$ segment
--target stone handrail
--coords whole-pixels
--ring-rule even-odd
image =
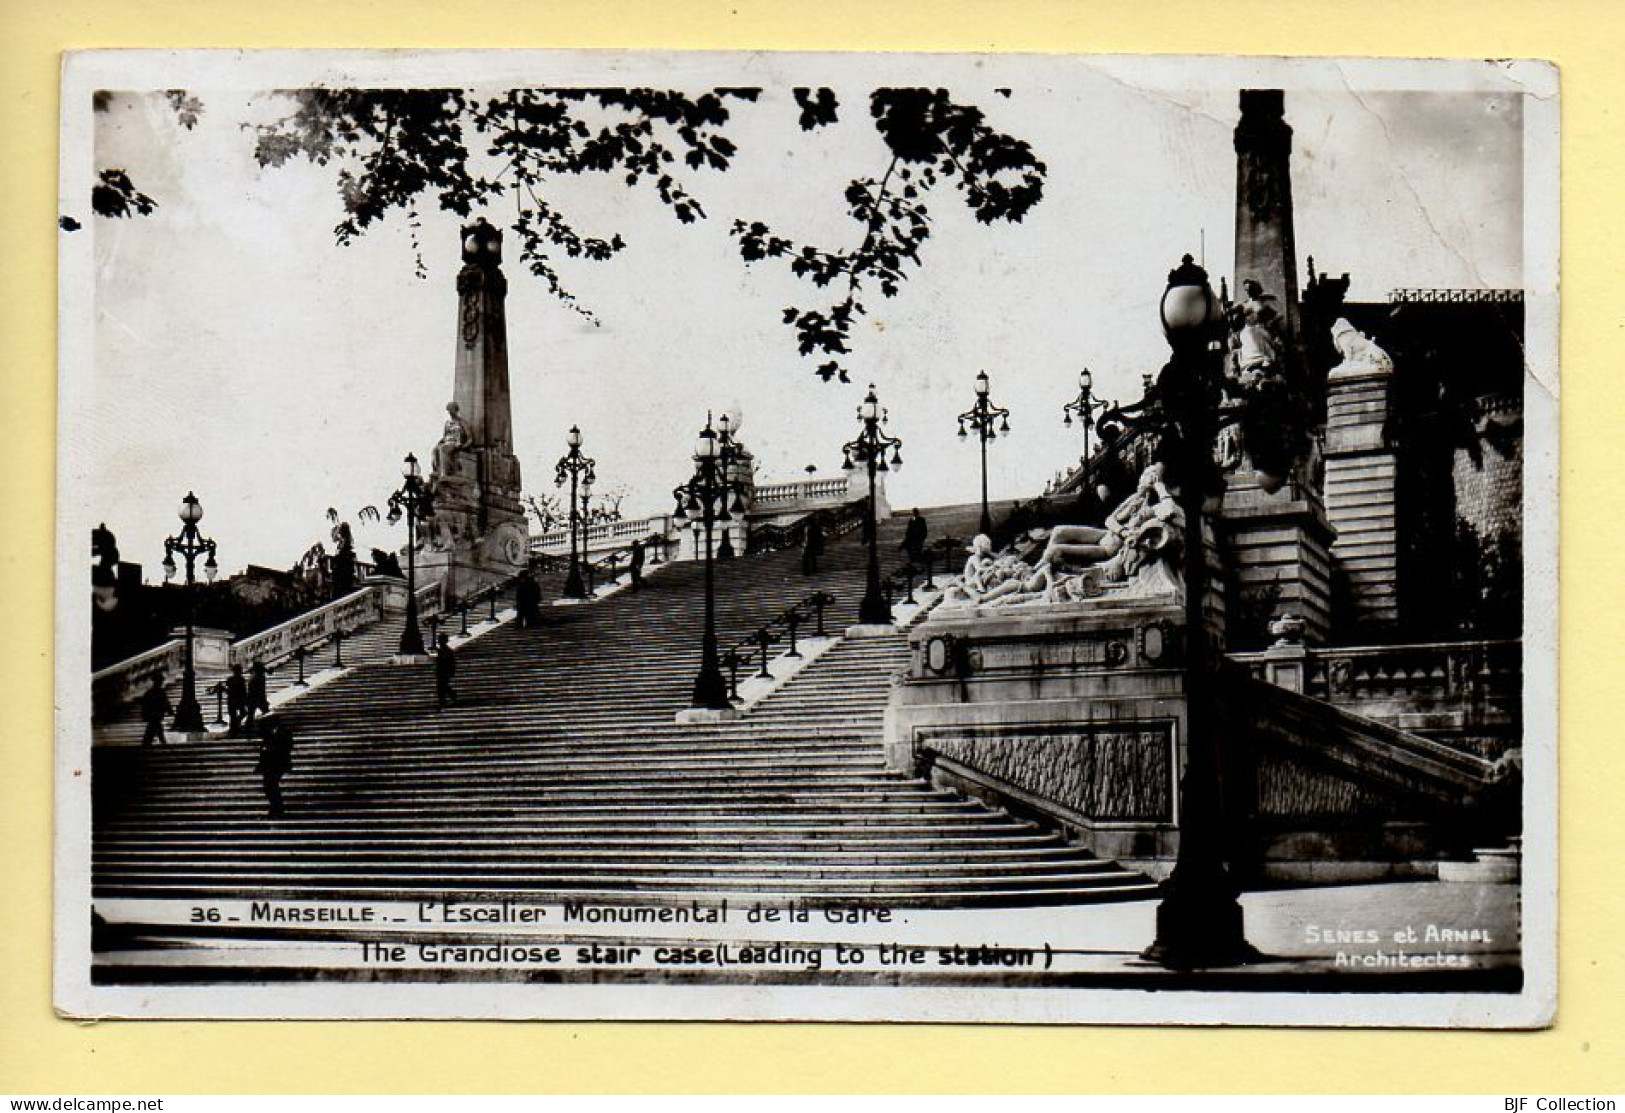
[[[306,649],[328,640],[337,633],[348,634],[383,618],[382,593],[372,587],[364,587],[340,599],[300,615],[289,621],[233,643],[230,652],[231,664],[249,667],[256,659],[270,665],[290,656],[302,647]]]
[[[816,502],[847,502],[849,485],[847,476],[843,476],[826,479],[810,479],[756,486],[752,498],[753,507]]]
[[[185,643],[183,639],[174,639],[96,672],[92,674],[92,711],[94,719],[101,719],[134,701],[158,678],[167,678],[180,672],[184,665]]]
[[[610,547],[621,548],[633,541],[655,535],[668,538],[673,531],[669,514],[641,519],[591,523],[581,531],[582,544],[588,549]],[[566,527],[540,534],[533,538],[531,546],[533,552],[568,552],[570,545],[570,530]]]
[[[1282,661],[1289,663],[1294,650],[1302,659],[1301,668],[1286,671],[1291,687],[1312,698],[1356,711],[1363,716],[1409,728],[1414,724],[1440,729],[1454,725],[1511,736],[1516,733],[1521,685],[1521,648],[1517,640],[1481,640],[1354,647],[1278,647],[1268,651],[1230,654],[1229,658],[1259,679],[1269,680],[1281,674]]]

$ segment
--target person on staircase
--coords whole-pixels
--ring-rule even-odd
[[[262,740],[256,770],[260,774],[268,805],[268,815],[272,818],[282,817],[285,809],[281,786],[284,777],[290,769],[294,738],[290,728],[277,717],[268,715],[260,720]]]
[[[910,564],[917,566],[923,563],[924,553],[930,528],[917,507],[914,509],[905,529],[905,534],[900,547],[907,556]]]
[[[268,679],[266,667],[263,661],[256,659],[251,666],[248,684],[248,696],[246,718],[246,727],[249,734],[253,733],[256,713],[264,715],[271,713],[268,698]]]
[[[164,721],[173,709],[164,687],[162,676],[155,678],[147,691],[142,696],[140,705],[145,728],[141,745],[148,746],[155,740],[159,745],[166,744]]]
[[[248,718],[249,693],[247,683],[240,664],[234,664],[226,681],[226,701],[230,735],[235,737],[240,735]]]
[[[438,635],[435,663],[437,709],[444,709],[448,704],[458,704],[458,699],[452,685],[456,669],[455,653],[451,647],[448,634]]]
[[[629,565],[630,589],[636,591],[642,588],[643,571],[645,560],[645,549],[643,540],[633,540],[630,550]]]
[[[818,573],[818,559],[823,553],[825,545],[824,531],[821,512],[815,512],[808,517],[804,535],[802,562],[802,575],[812,575]]]
[[[540,610],[541,592],[540,587],[530,569],[526,568],[519,573],[515,589],[515,605],[518,625],[522,628],[534,628],[540,625],[541,614]]]

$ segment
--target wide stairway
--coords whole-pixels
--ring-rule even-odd
[[[305,694],[282,711],[297,737],[284,817],[268,819],[250,743],[233,739],[99,753],[93,881],[96,898],[518,899],[656,902],[719,899],[963,906],[1133,900],[1153,895],[1149,879],[1070,846],[1054,833],[884,766],[879,740],[889,689],[908,652],[901,633],[808,644],[823,654],[738,720],[679,725],[698,664],[703,564],[661,566],[638,591],[623,590],[587,605],[545,607],[541,628],[498,625],[457,649],[457,705],[437,711],[433,667],[367,663]],[[802,576],[798,551],[742,556],[718,565],[717,623],[725,649],[815,589],[835,596],[825,618],[831,635],[855,621],[865,565],[860,530],[831,541],[819,575]],[[975,507],[929,514],[933,536],[974,533]],[[882,524],[880,541],[887,566],[898,560],[903,518]]]

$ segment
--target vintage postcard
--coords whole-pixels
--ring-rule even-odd
[[[1542,62],[758,53],[105,51],[69,55],[62,75],[56,1006],[74,1017],[482,1017],[1526,1027],[1550,1024],[1556,1004],[1558,74]]]

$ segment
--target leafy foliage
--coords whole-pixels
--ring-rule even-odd
[[[511,198],[520,260],[563,304],[595,320],[567,288],[557,268],[558,259],[610,260],[627,246],[622,233],[584,231],[556,204],[550,188],[564,176],[603,175],[630,188],[649,188],[680,223],[695,223],[708,215],[691,187],[695,174],[728,171],[738,150],[725,132],[737,102],[755,102],[760,89],[721,87],[697,94],[647,88],[515,89],[484,99],[460,89],[300,89],[283,91],[293,108],[284,118],[255,128],[254,154],[261,167],[276,168],[295,160],[337,168],[336,185],[345,215],[333,230],[339,244],[349,244],[398,210],[417,249],[421,210],[429,205],[460,216]],[[1042,197],[1046,169],[1028,144],[991,126],[980,109],[955,102],[944,89],[878,89],[870,95],[871,118],[891,157],[881,175],[853,179],[842,194],[848,214],[864,230],[860,245],[851,250],[831,250],[783,238],[759,221],[734,221],[731,231],[745,263],[784,258],[795,275],[834,293],[828,306],[784,310],[802,355],[823,357],[816,370],[823,379],[849,377],[839,358],[849,353],[855,318],[866,313],[866,293],[895,298],[931,232],[925,197],[938,186],[951,186],[981,223],[1019,222]],[[157,206],[120,170],[103,170],[93,199],[99,215],[147,215]],[[809,132],[839,122],[839,101],[829,87],[793,89],[800,128]],[[183,89],[164,93],[182,128],[197,126],[204,104]],[[99,95],[94,107],[105,112],[109,95]],[[427,276],[419,249],[417,274]]]
[[[200,99],[183,89],[171,89],[165,93],[179,124],[188,131],[195,129],[203,113],[203,105]]]
[[[806,87],[796,87],[793,91],[794,98],[801,111],[799,123],[803,131],[810,131],[820,127],[836,123],[838,116],[838,102],[832,90],[824,87],[813,89]]]
[[[607,260],[626,246],[622,234],[585,235],[546,197],[549,183],[562,175],[611,174],[631,188],[647,183],[681,223],[693,223],[707,214],[679,175],[691,171],[727,169],[737,148],[720,130],[730,119],[729,100],[755,100],[756,89],[717,89],[697,96],[652,89],[518,89],[484,100],[472,100],[460,90],[298,90],[288,93],[297,106],[289,116],[257,131],[256,158],[272,168],[300,156],[318,165],[339,164],[338,187],[347,216],[334,231],[345,245],[396,209],[405,212],[415,237],[418,209],[426,198],[441,209],[467,217],[474,207],[511,195],[521,260],[563,303],[592,318],[560,281],[555,257]]]
[[[867,312],[863,294],[872,288],[888,299],[897,295],[910,267],[921,265],[920,249],[930,234],[930,214],[923,198],[941,184],[951,185],[981,223],[1019,222],[1042,197],[1046,168],[1027,143],[992,128],[979,108],[954,102],[945,89],[892,88],[875,90],[870,97],[871,117],[891,156],[882,176],[853,179],[843,194],[849,216],[865,230],[859,246],[849,251],[831,251],[776,235],[764,222],[736,220],[731,229],[746,264],[766,259],[786,259],[792,272],[821,289],[833,287],[841,294],[828,308],[785,308],[782,319],[795,330],[800,354],[834,356],[817,365],[820,378],[850,380],[839,357],[849,354],[854,320]],[[796,101],[802,107],[801,126],[808,130],[834,120],[837,106],[830,90],[796,89]]]
[[[114,218],[124,218],[136,215],[148,216],[158,207],[155,200],[136,189],[127,173],[122,169],[104,169],[98,173],[98,183],[92,189],[92,209],[99,216]]]

